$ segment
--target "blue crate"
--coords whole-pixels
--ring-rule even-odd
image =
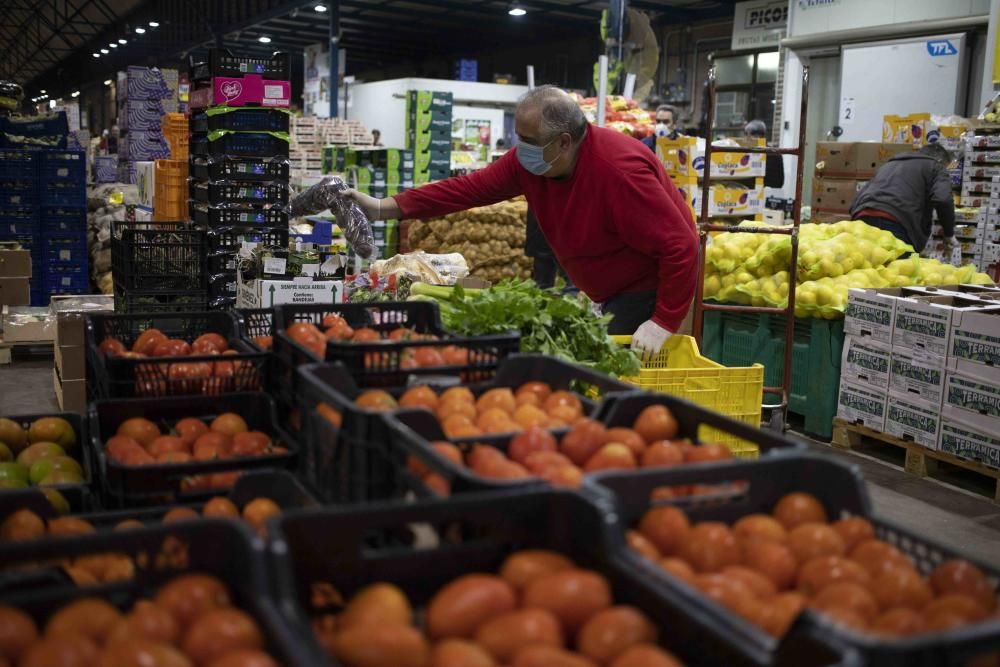
[[[40,252],[41,246],[41,239],[38,233],[31,234],[15,233],[7,233],[4,228],[0,225],[0,241],[9,242],[19,242],[24,249],[32,250],[33,259],[37,251]]]
[[[85,207],[47,207],[41,209],[40,220],[40,227],[44,233],[58,233],[63,236],[69,233],[78,233],[85,234],[87,226],[87,211]]]
[[[63,183],[74,183],[85,187],[86,179],[86,154],[82,151],[49,150],[42,153],[39,169],[39,179],[42,184]]]
[[[39,222],[35,221],[25,221],[13,222],[4,220],[0,222],[0,236],[24,236],[29,235],[36,236],[40,230]]]
[[[36,206],[38,196],[38,192],[33,182],[19,181],[13,182],[8,181],[4,182],[0,182],[0,207],[5,208],[24,208]]]
[[[85,183],[74,183],[69,181],[46,184],[39,192],[39,203],[43,206],[49,207],[58,206],[77,207],[86,205],[86,194]]]
[[[0,208],[0,222],[38,222],[38,211],[35,207],[29,206],[17,206],[15,207],[4,207]]]
[[[46,267],[43,273],[43,290],[49,294],[57,294],[68,293],[62,290],[89,289],[89,278],[86,266],[60,264]]]
[[[43,246],[43,261],[47,264],[68,262],[75,264],[85,264],[88,257],[87,245],[85,236],[68,236],[50,237],[46,236]]]
[[[37,176],[37,161],[38,151],[23,149],[2,149],[0,153],[0,181],[13,180],[35,180]]]

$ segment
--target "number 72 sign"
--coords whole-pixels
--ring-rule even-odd
[[[931,40],[926,43],[927,50],[930,56],[934,57],[941,56],[946,56],[957,55],[957,48],[948,40]]]

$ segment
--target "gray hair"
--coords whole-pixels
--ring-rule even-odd
[[[654,114],[663,111],[670,112],[672,117],[672,121],[676,122],[678,118],[678,114],[677,110],[674,106],[667,104],[662,104],[656,107]]]
[[[946,149],[938,143],[933,143],[922,147],[919,151],[920,154],[931,157],[936,161],[946,167],[953,159],[952,154]]]
[[[757,120],[752,120],[745,125],[744,130],[746,136],[752,137],[767,138],[767,128],[766,124],[763,120],[755,119]]]
[[[568,133],[575,142],[584,136],[587,124],[587,120],[582,110],[573,98],[559,88],[550,85],[546,85],[532,89],[521,97],[518,103],[518,109],[535,105],[541,105],[541,125],[546,139],[557,136],[563,133]]]

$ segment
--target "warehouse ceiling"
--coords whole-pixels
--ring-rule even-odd
[[[313,43],[327,43],[332,0],[3,0],[14,8],[0,19],[0,77],[12,78],[25,86],[29,98],[47,86],[59,92],[106,79],[129,64],[152,65],[182,64],[188,55],[212,46],[222,46],[248,53],[269,53],[275,50],[298,50]],[[600,14],[609,2],[594,0],[517,0],[527,13],[521,17],[508,16],[511,0],[340,0],[340,47],[347,51],[348,72],[440,56],[456,56],[521,45],[537,45],[566,38],[597,39]],[[629,0],[628,4],[668,23],[682,23],[732,15],[734,0]]]

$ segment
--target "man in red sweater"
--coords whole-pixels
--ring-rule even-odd
[[[590,125],[573,99],[555,87],[542,87],[529,92],[518,105],[515,119],[519,145],[485,169],[410,190],[382,201],[354,191],[349,192],[371,219],[428,218],[503,201],[523,193],[556,257],[573,283],[612,316],[609,333],[633,335],[633,346],[648,354],[658,352],[671,334],[691,326],[687,317],[695,290],[699,244],[689,207],[652,153],[642,143],[626,135]]]

